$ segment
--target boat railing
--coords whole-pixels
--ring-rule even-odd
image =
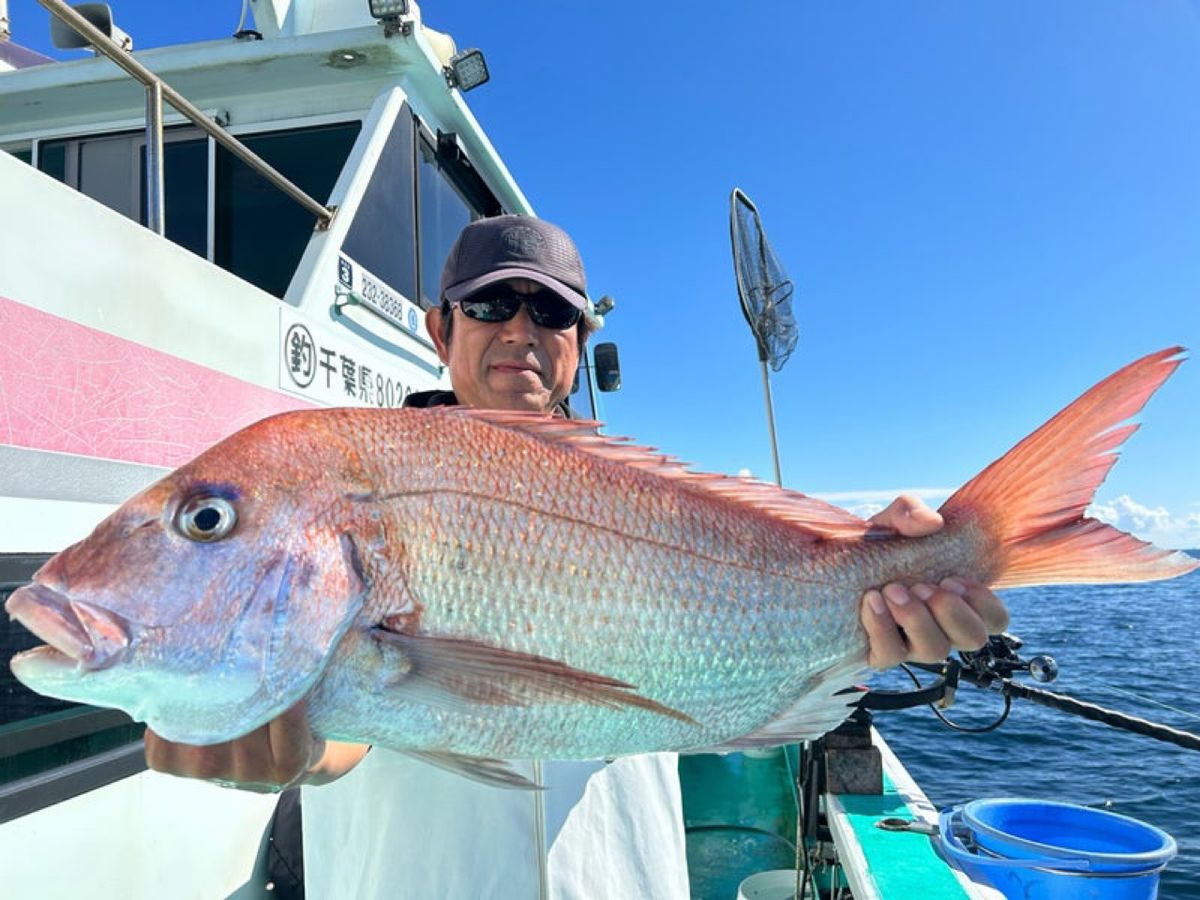
[[[318,231],[327,229],[336,210],[318,202],[238,140],[138,61],[132,55],[63,0],[38,0],[53,16],[75,31],[95,49],[144,86],[146,90],[146,168],[147,226],[160,235],[165,233],[163,158],[163,101],[167,103],[273,185],[314,215]]]

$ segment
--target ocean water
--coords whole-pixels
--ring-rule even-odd
[[[876,725],[934,804],[943,806],[982,797],[1028,796],[1104,808],[1153,824],[1175,837],[1180,851],[1161,878],[1160,897],[1164,900],[1200,900],[1200,752],[1113,728],[1023,700],[1014,700],[1010,718],[996,731],[975,736],[953,732],[940,723],[928,708],[876,713]],[[1186,731],[1200,733],[1200,570],[1173,581],[1140,585],[1045,587],[1002,592],[1013,616],[1009,631],[1025,641],[1022,658],[1042,653],[1054,656],[1061,670],[1057,681],[1043,686],[1026,677],[1017,680]],[[948,715],[966,725],[987,725],[1003,710],[999,694],[963,685]],[[911,681],[892,672],[873,686],[898,688]]]

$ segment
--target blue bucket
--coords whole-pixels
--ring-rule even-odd
[[[941,814],[939,841],[941,853],[975,880],[987,882],[1008,897],[1030,900],[1155,900],[1160,873],[1177,852],[1175,840],[1159,829],[1126,816],[1075,805],[1028,799],[980,799],[945,811]]]

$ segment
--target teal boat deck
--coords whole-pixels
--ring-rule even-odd
[[[754,873],[774,869],[792,869],[795,865],[796,804],[792,784],[798,763],[796,746],[761,753],[681,757],[679,764],[693,900],[737,900],[739,883]],[[884,761],[884,792],[879,795],[824,795],[825,814],[841,863],[839,884],[848,886],[855,900],[1003,900],[997,891],[970,882],[938,856],[929,837],[915,832],[882,830],[875,824],[886,817],[936,822],[936,811],[877,733],[873,737]],[[819,873],[818,885],[828,891],[828,873]]]

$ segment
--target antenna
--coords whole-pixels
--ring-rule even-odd
[[[767,240],[757,208],[738,187],[731,194],[731,217],[730,224],[735,276],[742,310],[754,336],[762,369],[768,424],[774,463],[776,483],[782,486],[782,480],[774,421],[773,406],[767,364],[776,372],[781,370],[797,344],[799,331],[791,309],[791,303],[794,287]]]

